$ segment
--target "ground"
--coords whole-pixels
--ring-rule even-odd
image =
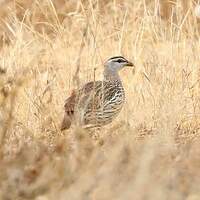
[[[200,49],[197,18],[190,12],[185,18],[181,9],[177,9],[177,18],[175,22],[162,19],[150,11],[144,9],[143,1],[135,1],[127,0],[122,4],[112,1],[105,1],[105,5],[97,7],[92,0],[88,4],[84,1],[70,2],[45,0],[41,1],[1,1],[1,31],[0,68],[0,148],[0,199],[33,199],[40,200],[67,199],[76,200],[93,199],[98,200],[151,199],[196,200],[200,198],[200,139],[200,112],[199,53]],[[116,55],[122,55],[134,63],[137,69],[133,72],[129,69],[125,69],[120,73],[126,93],[126,102],[122,111],[119,116],[114,122],[100,130],[93,130],[87,131],[77,126],[63,132],[59,130],[63,115],[64,101],[74,88],[91,80],[102,78],[103,64],[106,59]]]

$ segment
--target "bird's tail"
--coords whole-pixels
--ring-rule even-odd
[[[71,125],[71,118],[65,113],[63,120],[61,124],[61,129],[60,127],[61,131],[62,131],[66,129],[69,129]]]

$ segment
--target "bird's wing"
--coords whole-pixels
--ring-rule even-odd
[[[77,90],[73,90],[71,94],[67,99],[65,102],[65,112],[70,116],[74,114],[75,107],[76,103],[80,101],[81,104],[85,104],[84,103],[89,96],[91,96],[91,95],[94,90],[94,96],[96,92],[96,89],[102,85],[102,81],[93,81],[85,84],[81,89]],[[96,97],[95,99],[97,100]]]
[[[85,94],[92,92],[93,90],[97,90],[95,89],[100,86],[102,83],[102,81],[93,81],[89,82],[82,87],[80,93],[81,91],[85,92]]]
[[[100,105],[101,97],[101,95],[99,95],[99,92],[103,84],[102,85],[102,81],[92,81],[94,82],[89,82],[82,87],[81,89],[77,90],[73,90],[70,96],[66,99],[64,107],[65,107],[65,113],[61,126],[61,130],[64,130],[70,128],[71,124],[72,121],[74,116],[75,108],[77,104],[82,108],[87,109],[85,110],[90,111],[96,108]]]

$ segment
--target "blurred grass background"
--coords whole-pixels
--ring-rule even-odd
[[[148,199],[198,200],[200,196],[200,175],[199,171],[200,163],[200,129],[200,112],[199,53],[200,49],[199,36],[199,20],[194,11],[197,1],[168,1],[138,0],[126,0],[122,2],[117,0],[84,0],[80,1],[70,0],[12,0],[2,1],[0,3],[0,135],[0,199],[12,200],[17,199],[34,199],[38,200],[57,199],[66,199],[125,200],[134,199],[139,200]],[[58,130],[63,116],[63,105],[66,97],[76,85],[73,79],[78,62],[80,61],[80,71],[77,76],[81,84],[95,78],[100,80],[104,61],[113,55],[123,55],[134,62],[137,67],[135,73],[125,69],[121,74],[127,96],[124,108],[119,117],[111,125],[103,127],[100,132],[89,133],[76,126],[62,133]],[[81,41],[83,41],[83,50],[80,55]],[[91,135],[97,135],[95,140]]]

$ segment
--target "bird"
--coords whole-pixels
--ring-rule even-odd
[[[65,130],[70,128],[73,122],[77,123],[84,128],[93,128],[97,127],[99,128],[110,123],[117,117],[121,110],[125,101],[125,91],[121,80],[119,75],[119,71],[125,67],[135,67],[135,65],[122,56],[115,56],[110,58],[104,63],[103,80],[93,81],[87,83],[81,87],[76,90],[73,90],[70,96],[66,99],[64,107],[65,110],[63,119],[60,127],[61,131]]]

